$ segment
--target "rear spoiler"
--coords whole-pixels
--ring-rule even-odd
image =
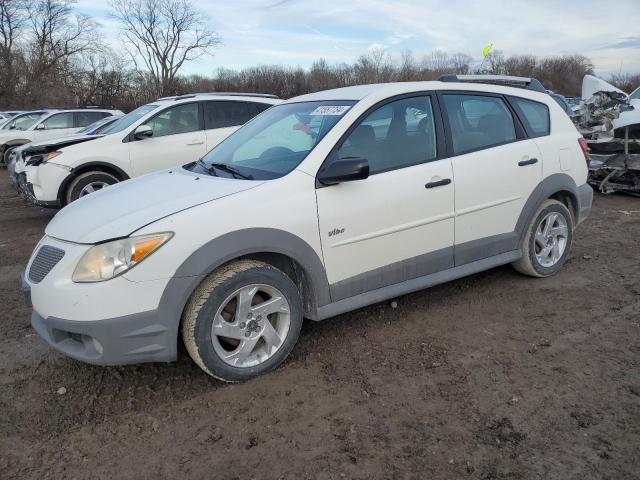
[[[455,82],[478,83],[499,85],[520,88],[536,91],[543,93],[548,93],[541,82],[534,78],[499,75],[459,75],[451,74],[449,75],[444,75],[439,78],[439,81],[444,82]]]

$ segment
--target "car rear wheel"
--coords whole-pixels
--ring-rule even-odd
[[[284,361],[295,345],[301,328],[303,316],[302,303],[298,289],[288,276],[278,269],[266,263],[252,260],[241,260],[225,265],[206,278],[193,294],[185,309],[182,320],[182,337],[190,356],[206,373],[218,379],[229,382],[242,381],[274,369]]]
[[[72,202],[84,196],[119,182],[118,178],[108,173],[100,171],[90,171],[82,174],[75,178],[70,184],[67,190],[66,201],[67,204]]]
[[[547,199],[540,206],[530,225],[522,245],[523,254],[522,258],[513,264],[517,271],[526,275],[537,277],[546,277],[554,274],[562,268],[568,256],[572,244],[573,228],[572,216],[566,206],[557,200]]]

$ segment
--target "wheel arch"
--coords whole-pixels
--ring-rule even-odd
[[[73,168],[70,173],[64,180],[59,187],[57,197],[63,207],[66,203],[67,193],[68,188],[72,181],[80,175],[92,171],[97,171],[107,173],[113,175],[120,181],[128,180],[130,177],[125,171],[115,165],[104,162],[95,161],[93,162],[89,162]]]
[[[573,192],[567,189],[563,189],[556,192],[549,197],[548,198],[556,200],[561,202],[569,211],[571,213],[573,225],[576,226],[578,221],[579,212],[578,203],[578,196]]]
[[[292,279],[302,290],[305,318],[318,319],[317,311],[319,307],[330,303],[328,282],[322,261],[311,246],[301,238],[286,231],[268,228],[248,228],[223,235],[208,242],[189,255],[168,282],[160,299],[158,310],[162,324],[166,326],[177,339],[183,313],[189,299],[200,283],[215,270],[228,263],[242,259],[251,259],[264,261],[280,269]]]
[[[574,180],[570,175],[562,173],[557,173],[547,177],[541,181],[528,198],[517,221],[516,228],[520,243],[521,243],[532,220],[537,210],[544,200],[549,199],[555,199],[565,204],[571,213],[573,218],[574,225],[576,225],[581,207],[578,192],[578,188]]]
[[[32,140],[26,139],[15,139],[5,143],[5,149],[8,148],[20,146],[27,144],[32,142]]]
[[[309,274],[301,264],[293,258],[285,254],[276,252],[255,252],[243,256],[231,261],[247,259],[261,261],[277,268],[290,278],[298,288],[302,296],[304,313],[307,317],[312,316],[316,305],[314,297],[314,286]]]

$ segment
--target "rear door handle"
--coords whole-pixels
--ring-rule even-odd
[[[524,166],[536,164],[538,161],[538,159],[536,158],[530,158],[532,159],[524,160],[523,160],[519,162],[518,163],[519,166]]]
[[[450,184],[451,183],[451,179],[442,179],[442,180],[431,182],[425,184],[425,188],[429,189],[434,188],[441,186],[445,186]]]
[[[186,146],[191,146],[200,145],[204,144],[204,141],[194,141],[186,144],[188,145]]]

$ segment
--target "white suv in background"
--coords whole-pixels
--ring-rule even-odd
[[[105,136],[88,142],[71,145],[48,153],[39,161],[26,167],[23,172],[25,193],[38,205],[52,207],[61,207],[87,194],[124,180],[175,165],[193,162],[200,158],[243,124],[258,114],[281,101],[272,95],[252,94],[213,93],[209,94],[194,94],[163,98],[138,108],[123,117],[103,132]]]
[[[17,147],[32,142],[47,140],[75,133],[102,118],[113,115],[123,115],[120,110],[86,108],[84,109],[46,109],[23,113],[15,116],[0,129],[0,163],[7,165],[11,151]]]
[[[287,357],[297,340],[304,317],[319,320],[510,262],[527,276],[544,277],[557,273],[569,256],[574,228],[589,215],[593,191],[586,182],[589,157],[584,140],[559,105],[532,79],[511,79],[511,83],[525,88],[462,82],[470,79],[457,77],[443,81],[368,85],[319,92],[291,99],[257,116],[197,162],[149,174],[87,196],[60,211],[48,225],[27,266],[22,286],[33,305],[32,326],[50,345],[73,358],[100,365],[176,360],[178,342],[183,340],[192,359],[208,374],[229,381],[243,380],[275,368]]]

